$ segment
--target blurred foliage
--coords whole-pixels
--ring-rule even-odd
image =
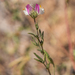
[[[14,6],[15,8],[12,7],[9,1],[5,0],[5,4],[7,9],[9,10],[12,15],[12,19],[15,20],[21,21],[21,19],[19,15],[20,15],[20,11],[19,7],[15,6],[18,4],[14,4]]]
[[[15,68],[19,71],[19,75],[24,75],[23,72],[24,74],[23,70],[24,72],[24,68],[28,61],[29,61],[30,57],[28,56],[23,56],[19,58],[18,58],[10,63],[9,66],[10,67],[12,68],[13,66],[17,65]]]
[[[15,8],[17,9],[12,10],[13,15],[12,16],[13,19],[16,20],[20,21],[21,20],[19,16],[19,9]]]
[[[59,75],[63,75],[63,74],[66,70],[67,69],[65,65],[66,64],[61,63],[63,64],[61,64],[57,66],[57,70],[59,74]]]
[[[5,51],[10,55],[12,55],[17,51],[19,43],[19,36],[15,34],[11,35],[7,35],[7,38],[5,42],[6,42],[5,48],[6,47]]]

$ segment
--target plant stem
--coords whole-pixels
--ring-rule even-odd
[[[41,46],[43,53],[44,51],[43,50],[43,46],[41,44],[41,40],[40,42],[38,30],[37,31],[37,38]],[[34,18],[34,22],[36,25],[36,20]]]
[[[48,69],[49,75],[51,75],[49,68]]]
[[[49,68],[47,69],[49,74],[50,75],[51,75]],[[45,63],[44,66],[46,67]]]
[[[36,24],[35,17],[34,19],[34,23]]]
[[[44,52],[43,45],[41,45],[41,40],[40,42],[39,36],[38,29],[37,32],[37,37],[38,41],[40,44],[43,54],[44,56]],[[46,65],[45,64],[45,63],[43,63],[46,68],[48,71],[49,75],[51,75],[49,68],[46,67],[48,66],[45,66],[47,65],[47,61],[46,61]],[[36,26],[36,20],[34,18],[34,22]]]

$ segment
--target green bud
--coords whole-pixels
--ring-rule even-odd
[[[32,13],[30,15],[34,20],[38,15],[36,11],[32,11]]]

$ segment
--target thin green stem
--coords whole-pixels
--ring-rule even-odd
[[[48,69],[49,75],[51,75],[49,68]]]
[[[47,69],[49,74],[50,75],[51,75],[49,68]],[[45,63],[44,66],[46,67]]]
[[[36,25],[36,21],[34,17],[34,22]]]
[[[42,50],[44,53],[43,49],[43,45],[41,45],[41,40],[40,42],[38,30],[37,31],[37,38],[40,44]],[[34,17],[34,22],[36,25],[36,21]]]
[[[40,44],[43,54],[44,56],[44,52],[43,45],[41,45],[41,40],[40,42],[38,30],[37,28],[37,37],[38,41]],[[49,75],[51,75],[49,68],[47,68],[47,65],[46,67],[47,63],[47,61],[46,59],[46,66],[45,63],[43,63],[46,68],[48,71]],[[36,20],[34,18],[34,22],[36,26]]]

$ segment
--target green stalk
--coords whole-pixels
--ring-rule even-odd
[[[43,44],[42,46],[41,44],[41,40],[40,42],[39,36],[38,29],[36,29],[37,31],[37,39],[40,44],[42,52],[43,52],[43,56],[44,54]],[[51,75],[49,68],[47,68],[47,60],[46,59],[46,64],[44,63],[43,63],[47,70],[49,74],[50,75]],[[36,21],[34,17],[34,22],[36,26]]]

